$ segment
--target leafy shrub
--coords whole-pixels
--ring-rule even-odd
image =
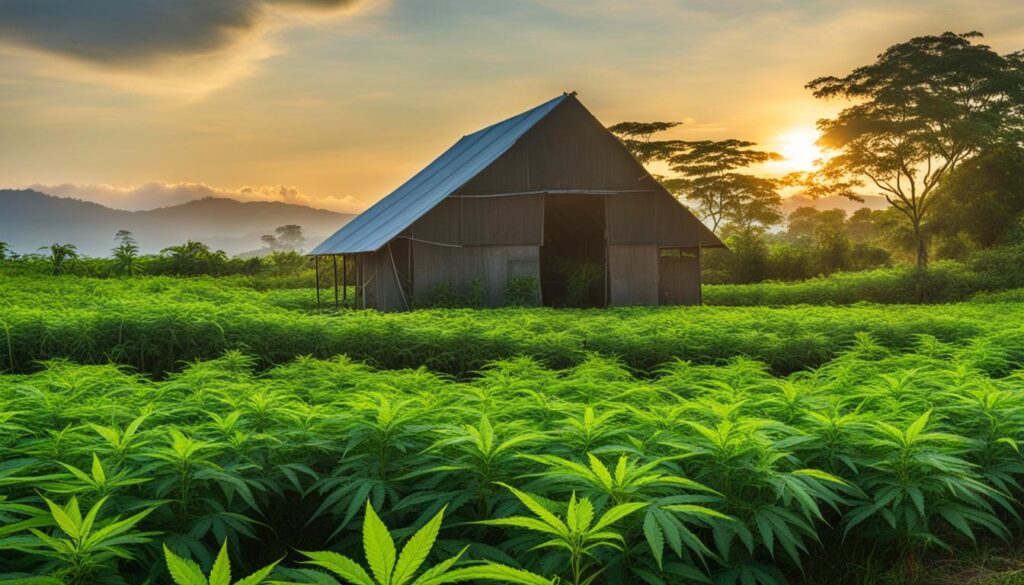
[[[943,261],[922,270],[914,268],[890,269],[835,274],[794,283],[767,282],[747,285],[709,285],[704,287],[704,303],[711,305],[750,306],[761,305],[772,306],[802,304],[851,304],[861,302],[894,304],[943,303],[963,301],[989,286],[990,281],[959,263]]]
[[[474,278],[466,286],[461,305],[470,308],[481,308],[486,306],[486,291],[482,279]]]
[[[539,294],[539,284],[536,278],[532,276],[516,276],[509,279],[504,292],[504,303],[506,306],[521,307],[538,306]]]

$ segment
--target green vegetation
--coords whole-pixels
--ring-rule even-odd
[[[1021,307],[963,303],[938,310],[928,306],[904,306],[894,311],[881,306],[748,308],[706,307],[656,307],[603,310],[556,310],[543,308],[427,310],[398,314],[382,314],[370,311],[315,312],[315,297],[312,289],[271,289],[259,292],[245,278],[199,279],[150,278],[130,279],[34,278],[12,277],[0,281],[0,369],[24,372],[34,369],[38,361],[61,358],[89,364],[120,363],[157,375],[179,369],[183,360],[212,359],[229,350],[240,350],[258,359],[263,368],[304,355],[327,358],[341,353],[384,369],[425,367],[463,377],[493,360],[529,355],[559,369],[582,362],[590,352],[621,359],[628,367],[646,372],[677,358],[716,365],[741,354],[764,362],[778,374],[821,366],[847,348],[859,333],[870,333],[880,344],[893,349],[910,349],[920,333],[948,342],[968,343],[977,340],[1003,345],[1008,352],[1022,351],[1013,337],[1021,329]],[[799,302],[818,300],[796,294],[808,285],[765,285],[765,291],[780,290]]]
[[[231,583],[231,574],[298,583],[333,583],[319,567],[355,583],[433,583],[494,580],[517,583],[810,583],[926,583],[928,559],[1000,546],[1022,528],[1020,497],[1024,465],[1018,444],[1024,434],[1024,329],[993,318],[993,308],[1005,315],[1014,305],[947,306],[956,318],[924,317],[902,307],[887,330],[869,320],[885,308],[824,309],[823,324],[850,310],[860,324],[816,367],[774,376],[766,363],[740,356],[710,364],[625,354],[622,361],[580,349],[566,369],[554,369],[529,356],[490,361],[453,379],[424,369],[376,370],[343,356],[325,360],[299,356],[262,372],[254,358],[232,351],[217,359],[190,363],[157,381],[113,365],[82,365],[51,359],[33,373],[0,375],[0,574],[9,579],[48,576],[64,583],[171,582],[168,565],[179,583]],[[596,330],[625,315],[643,322],[643,312],[536,311],[542,316],[583,322],[607,315]],[[364,337],[389,329],[355,314],[314,318],[325,328],[352,320],[365,326]],[[662,363],[642,375],[625,366],[628,359]],[[812,362],[801,346],[790,346],[791,363]],[[819,309],[796,308],[780,319],[809,318]],[[708,309],[714,322],[747,309]],[[739,331],[760,320],[768,310],[731,324]],[[818,559],[843,558],[846,574]],[[664,322],[672,314],[650,312]]]

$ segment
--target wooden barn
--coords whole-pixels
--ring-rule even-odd
[[[516,116],[462,138],[435,161],[312,250],[320,275],[341,285],[355,285],[357,306],[385,311],[405,310],[421,305],[440,291],[455,295],[471,289],[489,306],[504,305],[512,283],[521,297],[523,289],[535,292],[537,304],[560,306],[570,302],[584,306],[682,304],[701,303],[701,248],[724,246],[720,240],[657,182],[617,139],[571,94],[564,94]]]

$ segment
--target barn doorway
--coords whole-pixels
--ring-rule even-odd
[[[541,294],[544,305],[558,307],[603,307],[606,303],[606,286],[607,260],[605,200],[603,196],[568,194],[552,195],[545,195],[544,212],[544,242],[540,249]]]

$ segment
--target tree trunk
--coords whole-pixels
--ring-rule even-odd
[[[928,262],[928,251],[926,239],[921,229],[920,220],[918,217],[913,223],[913,232],[916,245],[916,264],[919,269],[927,268]]]

